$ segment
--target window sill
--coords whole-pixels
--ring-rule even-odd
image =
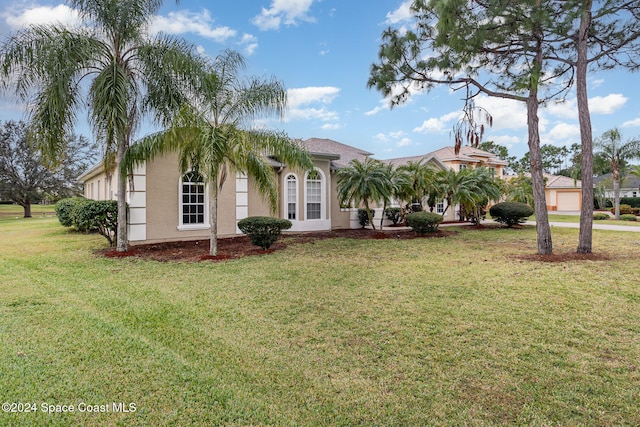
[[[202,230],[207,230],[211,227],[207,224],[195,224],[193,225],[179,225],[177,228],[178,231],[183,231]]]

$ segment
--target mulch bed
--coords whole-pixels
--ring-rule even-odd
[[[218,255],[214,257],[209,255],[209,239],[158,243],[131,246],[128,252],[116,252],[112,248],[96,251],[101,255],[114,258],[129,257],[134,257],[159,261],[186,261],[190,262],[207,261],[220,261],[251,256],[268,254],[283,249],[292,244],[305,243],[326,239],[338,238],[367,239],[377,240],[384,239],[392,239],[441,238],[453,235],[455,231],[442,230],[419,237],[414,231],[405,229],[377,231],[367,229],[350,229],[321,232],[295,233],[283,234],[281,238],[266,251],[258,247],[252,245],[246,236],[237,236],[218,239]]]
[[[221,261],[249,256],[263,255],[282,250],[291,244],[306,243],[327,239],[341,238],[379,240],[384,239],[397,239],[401,240],[412,239],[443,238],[456,234],[456,231],[452,231],[441,228],[436,232],[420,236],[411,230],[404,228],[393,230],[376,231],[369,229],[354,229],[319,232],[297,233],[286,233],[266,251],[251,244],[248,238],[244,235],[218,239],[218,255],[214,257],[209,255],[209,239],[158,243],[131,246],[128,252],[117,252],[110,248],[96,251],[102,256],[115,258],[130,257],[160,261],[184,261],[189,262],[212,261]],[[565,262],[596,261],[607,261],[612,258],[605,254],[579,254],[574,252],[546,255],[533,254],[517,255],[513,257],[524,261],[556,263]],[[468,228],[479,232],[504,227],[499,224],[483,224]]]

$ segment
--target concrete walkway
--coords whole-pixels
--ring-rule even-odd
[[[615,225],[611,224],[600,224],[595,220],[592,227],[593,229],[615,231],[640,232],[640,226]],[[578,223],[556,222],[550,222],[550,226],[555,227],[574,228],[578,229],[581,225]],[[524,225],[531,225],[535,226],[536,222],[534,221],[527,221]]]

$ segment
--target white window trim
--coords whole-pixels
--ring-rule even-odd
[[[204,182],[204,224],[183,224],[182,206],[183,204],[183,177],[191,171],[191,170],[180,175],[180,178],[178,182],[179,189],[178,208],[178,231],[206,230],[210,228],[209,219],[209,196],[207,180],[202,174],[200,174]]]
[[[295,219],[290,221],[299,221],[299,205],[300,201],[299,192],[299,180],[298,176],[294,173],[287,173],[284,177],[284,183],[283,187],[284,191],[283,204],[283,218],[288,220],[288,206],[289,202],[288,197],[288,180],[291,175],[295,179],[296,183],[295,189],[296,205],[295,211],[296,215]]]
[[[309,172],[305,172],[304,179],[304,220],[307,221],[319,221],[326,220],[326,177],[322,170],[315,168],[313,169],[320,174],[321,178],[321,187],[320,218],[314,219],[308,219],[307,208],[307,196],[308,192],[307,185],[307,180]]]

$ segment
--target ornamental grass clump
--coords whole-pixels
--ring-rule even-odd
[[[490,209],[490,214],[493,219],[498,222],[507,225],[507,227],[512,227],[517,224],[524,223],[534,212],[533,208],[524,203],[516,202],[503,202],[493,205]]]
[[[281,234],[282,230],[290,229],[292,225],[291,221],[285,219],[261,216],[256,216],[254,217],[249,217],[239,221],[238,226],[242,233],[246,234],[253,245],[258,246],[265,250],[269,249],[273,243],[275,243]]]
[[[406,221],[407,225],[420,235],[423,235],[427,233],[437,231],[439,225],[443,220],[443,216],[431,212],[422,211],[410,213],[406,217]]]

